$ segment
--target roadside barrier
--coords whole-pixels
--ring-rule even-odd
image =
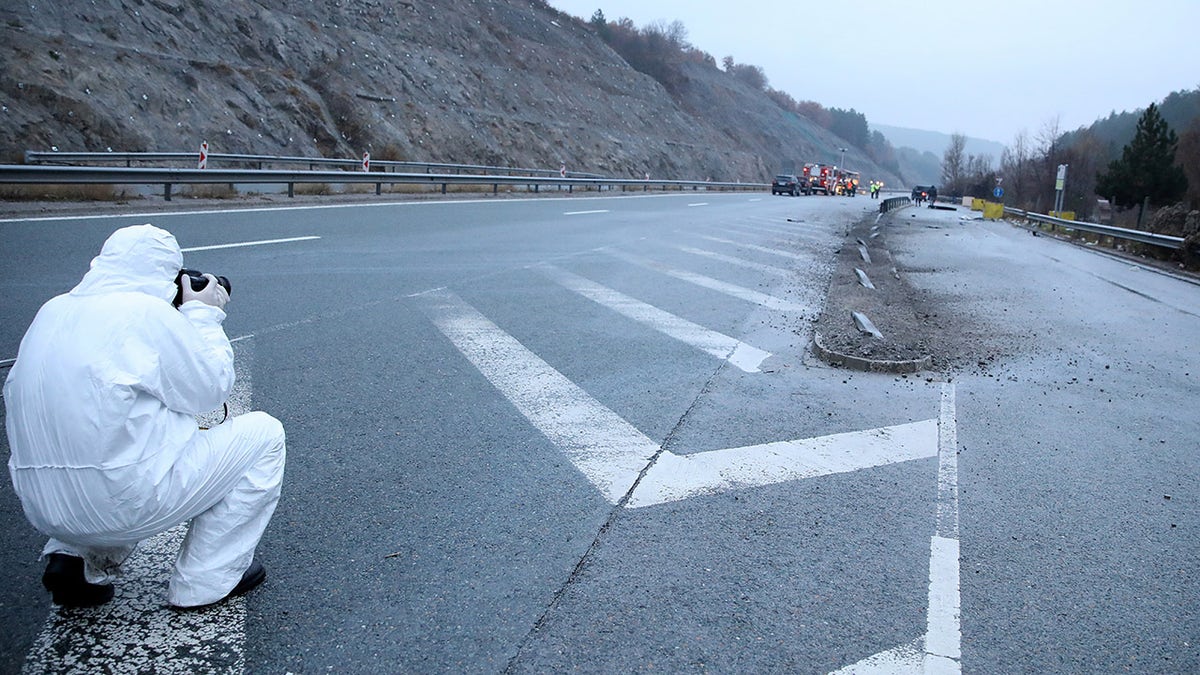
[[[362,169],[362,160],[350,159],[218,153],[207,153],[207,143],[200,154],[188,152],[52,152],[25,150],[24,164],[85,165],[109,165],[120,162],[131,169],[135,164],[176,163],[186,166],[195,166],[198,156],[203,158],[204,168],[208,168],[208,162],[253,165],[257,169],[263,169],[267,166],[288,165],[308,166],[308,170],[315,170],[319,167],[342,167]],[[497,175],[515,175],[590,178],[602,178],[600,174],[567,171],[564,176],[561,169],[541,169],[462,164],[372,160],[369,166],[380,171],[403,172],[412,173],[422,169],[426,173],[477,173]]]
[[[1010,207],[1003,207],[1003,215],[1014,215],[1026,220],[1050,225],[1051,232],[1057,227],[1070,231],[1082,231],[1117,239],[1122,239],[1170,249],[1178,250],[1183,248],[1184,238],[1143,231],[1072,220],[1034,213]]]
[[[909,205],[911,201],[910,197],[906,196],[896,197],[883,200],[880,204],[879,211],[882,214]]]
[[[573,191],[575,187],[649,191],[651,187],[662,190],[761,190],[769,187],[768,183],[752,183],[674,180],[624,179],[599,177],[567,178],[556,176],[523,176],[345,171],[311,171],[97,167],[0,165],[0,184],[100,184],[123,185],[163,185],[164,200],[171,201],[173,186],[181,184],[286,184],[288,196],[294,197],[295,184],[374,184],[376,195],[381,195],[383,184],[440,185],[442,194],[446,194],[448,185],[491,185],[493,194],[497,193],[500,185],[524,186],[536,194],[541,186],[553,186]]]

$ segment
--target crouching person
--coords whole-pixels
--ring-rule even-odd
[[[180,279],[182,254],[173,234],[149,225],[122,228],[111,235],[78,286],[44,304],[25,335],[4,387],[10,477],[30,524],[50,538],[41,554],[47,561],[43,582],[58,605],[91,606],[110,601],[117,569],[140,541],[190,520],[169,584],[168,603],[177,608],[203,607],[249,591],[263,582],[267,572],[253,555],[279,499],[285,460],[285,433],[279,421],[261,411],[239,416],[209,430],[199,430],[195,415],[220,408],[231,393],[235,378],[232,347],[223,329],[229,282],[206,274],[207,284]]]

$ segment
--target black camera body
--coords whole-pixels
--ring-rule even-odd
[[[183,284],[185,281],[190,284],[192,290],[198,292],[204,289],[209,284],[209,279],[203,273],[196,270],[186,269],[182,269],[177,276],[175,282],[177,289],[173,304],[177,309],[183,302]],[[231,293],[231,285],[227,277],[223,276],[216,276],[217,283],[225,289],[227,293]]]

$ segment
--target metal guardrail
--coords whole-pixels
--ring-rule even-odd
[[[195,166],[199,154],[195,152],[48,152],[27,150],[24,154],[25,164],[36,164],[40,163],[64,165],[94,163],[124,163],[126,167],[133,167],[134,162],[185,162]],[[505,167],[463,164],[435,163],[382,160],[371,160],[370,167],[398,172],[402,169],[423,169],[427,173],[432,173],[435,169],[445,173],[477,172],[498,175],[561,176],[560,170]],[[207,157],[209,162],[226,162],[238,164],[256,164],[258,169],[270,164],[293,164],[306,165],[313,171],[319,166],[342,166],[359,168],[362,161],[351,159],[216,153],[209,153]],[[566,177],[589,178],[603,178],[600,174],[566,171]]]
[[[1038,214],[1015,208],[1005,207],[1003,213],[1016,215],[1027,220],[1044,223],[1069,229],[1090,232],[1096,234],[1177,250],[1183,248],[1183,238],[1124,228],[1064,219],[1042,214]]]
[[[494,194],[500,185],[529,185],[537,193],[539,186],[580,187],[640,188],[644,190],[654,187],[665,190],[673,188],[749,190],[767,189],[768,183],[737,183],[704,181],[597,178],[565,178],[557,177],[343,171],[304,171],[221,169],[192,169],[0,165],[0,184],[71,184],[164,185],[164,200],[170,200],[173,186],[180,184],[287,184],[289,197],[293,197],[295,184],[374,184],[378,196],[384,184],[440,185],[443,195],[450,184],[477,185],[492,185]]]
[[[880,203],[879,212],[882,214],[905,206],[911,203],[910,197],[906,196],[885,199]]]

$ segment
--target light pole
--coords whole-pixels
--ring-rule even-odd
[[[845,168],[845,164],[844,160],[847,149],[843,147],[844,148],[840,148],[841,154],[841,163],[840,168],[844,170]]]

